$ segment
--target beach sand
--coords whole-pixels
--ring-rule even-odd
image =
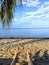
[[[13,58],[15,51],[15,50],[18,46],[19,52],[18,58],[19,57],[17,64],[16,62],[16,65],[26,65],[27,63],[27,54],[26,53],[28,48],[32,53],[32,60],[34,64],[35,65],[49,65],[49,39],[0,39],[0,65],[10,65],[11,62]]]

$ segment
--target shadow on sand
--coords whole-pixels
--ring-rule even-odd
[[[34,58],[33,56],[34,60],[34,62],[33,60],[34,65],[49,65],[49,56],[47,52],[49,50],[45,50],[45,51],[42,57],[39,56],[40,53],[40,49],[37,53],[36,51]]]
[[[0,58],[0,65],[10,65],[10,64],[12,61],[12,59],[10,58]]]
[[[49,65],[49,56],[47,52],[49,50],[45,50],[45,51],[42,57],[39,56],[41,50],[39,50],[39,51],[35,53],[35,55],[31,58],[35,60],[32,60],[33,64],[36,65]],[[12,59],[10,57],[9,59],[5,58],[0,58],[0,65],[10,65],[12,61]],[[24,62],[23,60],[22,65],[27,65],[25,61]]]

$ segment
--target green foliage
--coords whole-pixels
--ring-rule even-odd
[[[2,5],[1,3],[0,14],[0,18],[3,26],[7,25],[8,27],[12,21],[13,16],[13,12],[14,8],[17,3],[17,0],[4,0],[3,1],[2,3],[2,0],[1,1]],[[18,0],[21,4],[22,2],[22,0]]]

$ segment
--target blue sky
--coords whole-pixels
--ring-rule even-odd
[[[11,23],[12,26],[10,27],[19,28],[44,28],[42,27],[47,28],[49,28],[49,0],[27,0],[27,3],[26,0],[22,0],[23,6],[22,7],[20,6],[17,8],[16,6],[14,13],[14,17],[12,25]],[[1,25],[0,24],[0,26],[1,26]]]
[[[15,24],[15,27],[24,28],[38,28],[45,27],[49,28],[49,0],[27,0],[27,3],[26,0],[23,0],[23,7],[19,9],[20,8],[16,8],[15,10],[14,21],[13,27]]]

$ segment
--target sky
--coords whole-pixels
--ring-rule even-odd
[[[14,10],[14,17],[12,23],[10,24],[10,28],[13,28],[11,29],[4,29],[3,31],[2,27],[3,29],[1,22],[0,23],[0,37],[12,37],[16,36],[16,38],[18,34],[18,37],[22,37],[25,36],[23,37],[27,36],[30,37],[28,36],[33,37],[38,37],[42,38],[40,37],[49,38],[49,0],[22,0],[22,4],[24,5],[17,5]],[[28,28],[26,29],[13,29],[15,28]],[[1,7],[1,3],[0,1],[0,5]],[[27,29],[30,28],[32,29]],[[0,19],[0,21],[1,21],[1,20]],[[6,28],[7,28],[7,27],[6,26]],[[36,29],[33,29],[34,28]],[[38,28],[40,29],[37,29]]]
[[[13,21],[11,25],[11,28],[49,28],[49,0],[22,0],[22,2],[23,6],[22,6],[17,7],[16,5],[14,12],[14,17]],[[0,26],[1,28],[1,24]],[[0,4],[1,4],[1,3],[0,2]]]
[[[27,3],[26,0],[22,0],[23,6],[21,8],[21,6],[17,8],[15,8],[15,10],[14,14],[15,12],[14,17],[14,24],[11,25],[14,26],[17,28],[17,27],[22,28],[49,28],[49,0],[27,0]]]

